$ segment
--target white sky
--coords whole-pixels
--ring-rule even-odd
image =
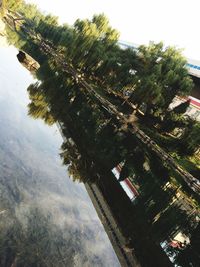
[[[105,13],[109,19],[112,26],[118,30],[121,34],[120,40],[141,44],[147,44],[150,40],[157,42],[162,41],[167,45],[176,45],[177,47],[184,48],[184,53],[187,57],[200,60],[200,35],[199,31],[200,19],[200,0],[70,0],[27,0],[27,2],[31,2],[37,4],[40,9],[44,10],[60,17],[60,21],[72,24],[78,18],[91,18],[93,14]]]

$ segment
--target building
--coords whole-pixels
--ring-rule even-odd
[[[128,176],[125,180],[120,182],[120,184],[126,193],[128,197],[129,197],[131,201],[135,200],[139,194],[138,188],[130,181],[129,177]],[[112,169],[112,172],[116,178],[118,180],[120,176],[121,171],[123,166],[123,163],[119,163],[116,167]]]

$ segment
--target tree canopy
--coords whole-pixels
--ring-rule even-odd
[[[21,32],[7,30],[9,41],[28,53],[40,63],[40,68],[36,74],[39,81],[29,86],[28,90],[30,101],[28,106],[29,114],[34,118],[40,118],[50,125],[56,122],[61,126],[64,139],[60,154],[64,164],[68,166],[69,173],[75,181],[86,182],[94,182],[94,178],[101,177],[119,163],[123,162],[120,180],[124,180],[128,177],[139,187],[140,193],[138,204],[135,209],[140,219],[144,220],[140,214],[141,210],[151,226],[151,232],[159,242],[172,235],[175,227],[179,229],[184,229],[191,225],[190,216],[182,209],[181,202],[175,195],[178,187],[176,183],[183,187],[186,185],[181,180],[164,161],[128,131],[129,125],[121,125],[117,117],[112,115],[108,111],[109,107],[100,103],[96,97],[79,82],[81,80],[90,85],[93,90],[116,107],[120,113],[130,119],[130,114],[135,113],[136,119],[134,123],[151,137],[153,141],[178,157],[186,157],[195,153],[199,144],[199,124],[186,117],[185,113],[189,105],[189,100],[171,109],[170,105],[176,96],[188,96],[193,86],[186,67],[186,59],[182,56],[181,51],[173,47],[165,47],[163,43],[151,43],[147,46],[141,46],[137,49],[123,49],[118,43],[119,33],[111,27],[108,20],[104,14],[94,15],[92,19],[78,20],[71,26],[65,24],[59,26],[57,18],[51,15],[45,15],[38,11],[35,6],[30,6],[22,4],[18,10],[27,18],[23,25],[31,28],[35,37],[25,34],[21,26]],[[64,69],[66,65],[74,71],[74,75]],[[190,195],[192,191],[183,189],[185,196]],[[43,48],[55,52],[55,58]],[[181,131],[177,138],[174,133],[177,128]],[[15,5],[11,0],[8,5]],[[173,185],[166,189],[168,183]],[[123,97],[126,92],[128,97]]]

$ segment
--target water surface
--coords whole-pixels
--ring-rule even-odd
[[[20,65],[16,58],[17,50],[12,47],[0,48],[0,173],[0,253],[1,265],[19,261],[22,253],[26,264],[22,262],[20,266],[36,266],[34,262],[36,254],[44,259],[39,266],[120,266],[107,236],[99,220],[83,185],[73,183],[68,176],[66,168],[62,166],[59,156],[59,150],[62,140],[57,128],[47,126],[41,121],[30,118],[27,114],[28,97],[26,89],[33,79],[29,72]],[[14,248],[7,250],[9,237]],[[43,234],[39,235],[42,228]],[[9,235],[12,231],[13,235]]]

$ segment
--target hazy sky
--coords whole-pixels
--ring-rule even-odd
[[[61,21],[71,24],[78,18],[91,18],[93,14],[104,12],[110,20],[112,26],[119,30],[122,33],[120,39],[122,40],[140,44],[147,43],[151,40],[154,41],[158,41],[162,40],[167,45],[175,45],[182,48],[185,48],[185,56],[196,59],[200,59],[200,40],[199,31],[197,31],[197,27],[199,24],[200,1],[198,0],[146,0],[74,0],[70,1],[64,0],[26,0],[35,3],[43,10],[50,12],[59,16]]]

